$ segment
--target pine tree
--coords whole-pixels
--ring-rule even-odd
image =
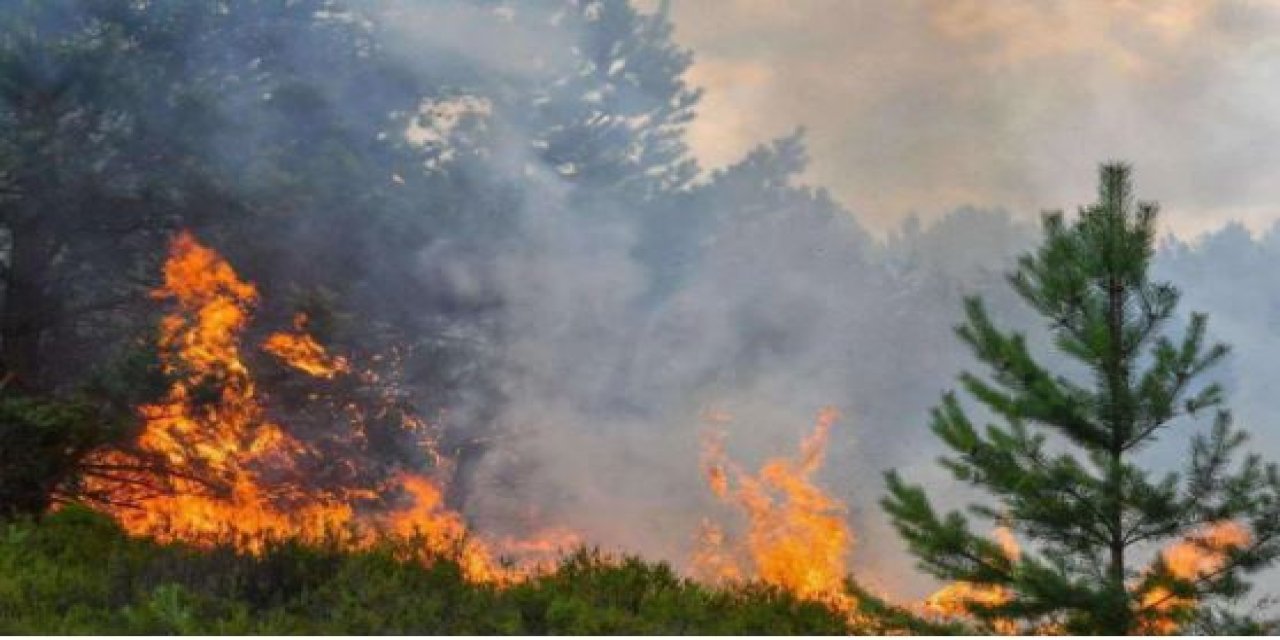
[[[1134,200],[1127,165],[1111,164],[1101,167],[1099,200],[1070,222],[1059,212],[1045,214],[1043,244],[1020,259],[1009,281],[1021,298],[1045,320],[1060,361],[1084,365],[1077,379],[1050,370],[1034,356],[1025,334],[998,329],[979,298],[965,300],[965,321],[956,331],[988,371],[986,377],[963,372],[959,385],[992,415],[993,423],[978,429],[954,393],[947,393],[932,414],[932,430],[950,450],[940,462],[958,480],[991,495],[995,502],[940,514],[921,487],[905,483],[895,471],[887,474],[889,493],[882,503],[924,571],[946,581],[965,581],[1000,597],[968,602],[966,610],[987,628],[1115,634],[1185,631],[1194,623],[1214,626],[1243,621],[1229,605],[1247,592],[1246,576],[1272,563],[1280,552],[1280,475],[1255,454],[1239,455],[1247,434],[1233,427],[1220,386],[1202,378],[1229,350],[1206,339],[1206,316],[1193,313],[1181,333],[1173,327],[1179,292],[1172,284],[1150,280],[1157,205]],[[1184,472],[1161,472],[1142,466],[1136,456],[1172,427],[1187,422],[1196,426]],[[1024,547],[1014,554],[980,534],[970,518],[985,520],[1012,531]],[[1179,557],[1159,551],[1173,545],[1202,559],[1191,567],[1174,566]]]

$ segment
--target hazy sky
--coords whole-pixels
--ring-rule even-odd
[[[1006,206],[1016,214],[1033,216],[1043,208],[1073,208],[1092,196],[1096,162],[1115,158],[1135,162],[1139,194],[1164,204],[1166,227],[1186,236],[1235,218],[1258,230],[1280,217],[1280,1],[958,0],[675,0],[671,9],[678,41],[696,52],[690,80],[708,91],[690,135],[696,154],[711,168],[736,160],[752,145],[805,125],[813,161],[808,178],[831,189],[871,228],[883,232],[914,210],[926,219],[961,204]]]

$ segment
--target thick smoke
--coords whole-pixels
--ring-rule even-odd
[[[481,532],[516,533],[544,524],[575,528],[589,544],[685,565],[702,517],[732,518],[717,505],[699,469],[699,445],[710,413],[728,413],[728,453],[749,466],[793,451],[824,406],[840,409],[821,481],[848,504],[856,533],[853,570],[872,586],[903,596],[922,596],[931,584],[914,570],[878,507],[884,469],[898,468],[959,508],[968,498],[933,461],[940,449],[927,428],[929,409],[972,361],[952,334],[963,295],[983,294],[1004,326],[1042,329],[1008,289],[1002,275],[1037,236],[1032,212],[962,207],[926,226],[910,219],[884,239],[873,238],[859,223],[857,196],[846,210],[824,191],[799,184],[806,158],[799,134],[766,143],[723,171],[700,172],[678,151],[643,180],[629,180],[630,152],[578,160],[574,153],[641,129],[673,107],[650,65],[678,66],[679,61],[640,47],[601,70],[583,49],[609,47],[601,21],[659,33],[665,20],[633,20],[625,3],[388,2],[377,4],[366,35],[430,89],[429,95],[361,94],[371,84],[334,73],[317,97],[262,93],[251,72],[221,108],[252,111],[260,117],[209,143],[249,193],[265,170],[256,151],[313,135],[299,106],[322,104],[344,123],[377,123],[342,134],[388,143],[395,161],[375,165],[382,174],[337,173],[347,179],[401,185],[405,195],[372,197],[344,182],[307,187],[290,208],[263,218],[261,251],[232,245],[227,251],[271,297],[296,280],[341,285],[354,310],[397,324],[385,342],[410,341],[419,370],[417,399],[469,454],[460,462],[453,499]],[[1269,267],[1280,261],[1280,230],[1255,238],[1236,225],[1195,241],[1167,241],[1158,258],[1158,270],[1185,289],[1184,310],[1208,311],[1214,335],[1235,345],[1236,353],[1220,372],[1242,424],[1254,431],[1257,452],[1280,459],[1280,438],[1269,424],[1272,375],[1280,348],[1280,284]],[[283,66],[309,70],[340,65],[321,54],[338,48],[314,33],[319,42],[289,41]],[[214,37],[191,44],[193,56],[237,56],[229,44]],[[549,114],[590,123],[598,137],[570,138]],[[1186,450],[1171,437],[1150,453],[1161,464],[1177,464]],[[335,320],[335,333],[383,330],[360,319]],[[668,153],[669,144],[659,140],[633,155]],[[1162,199],[1145,188],[1137,165],[1139,195]],[[288,314],[268,309],[278,327]],[[369,220],[340,214],[369,210]],[[654,184],[678,186],[658,196]]]
[[[983,294],[1006,326],[1040,328],[1009,292],[1002,275],[1035,238],[1034,216],[963,207],[924,228],[912,219],[885,240],[873,239],[858,226],[856,217],[819,192],[794,184],[804,162],[798,137],[763,146],[734,166],[706,177],[685,196],[638,209],[581,195],[571,173],[541,164],[529,154],[541,134],[498,110],[478,109],[489,97],[466,96],[457,103],[470,106],[493,151],[478,166],[496,182],[521,185],[498,251],[472,256],[431,249],[422,254],[423,277],[501,301],[491,375],[502,401],[482,409],[457,408],[461,416],[490,416],[486,451],[466,475],[465,510],[482,531],[515,531],[541,522],[576,528],[591,544],[685,564],[701,517],[723,516],[703,482],[698,465],[699,442],[709,412],[727,412],[729,452],[750,464],[793,450],[823,405],[841,410],[822,479],[849,504],[856,534],[854,570],[873,585],[899,594],[922,595],[931,583],[905,568],[911,564],[877,507],[883,470],[896,467],[961,505],[967,498],[933,462],[940,449],[927,429],[927,411],[971,361],[951,332],[965,294]],[[1260,293],[1274,289],[1265,267],[1277,244],[1231,227],[1192,244],[1169,242],[1159,257],[1160,270],[1184,285],[1187,307],[1211,311],[1215,335],[1238,345],[1238,354],[1222,372],[1245,424],[1264,429],[1268,344],[1277,339],[1277,324],[1266,319],[1276,304]],[[565,42],[549,42],[490,15],[433,14],[418,8],[415,21],[401,21],[403,42],[447,53],[428,57],[543,80],[575,73],[573,57],[557,58]],[[1258,450],[1280,454],[1280,443],[1261,432]],[[1184,453],[1181,438],[1158,455],[1171,462]]]
[[[732,455],[751,464],[792,451],[824,405],[841,410],[825,473],[826,485],[849,504],[856,524],[858,566],[875,575],[900,577],[904,557],[876,507],[883,469],[910,466],[914,475],[939,478],[925,424],[927,410],[964,361],[950,333],[963,292],[999,288],[1001,269],[1032,234],[1004,213],[963,209],[926,230],[909,224],[891,241],[877,242],[824,193],[792,184],[804,165],[802,145],[796,136],[759,148],[736,166],[710,176],[687,197],[662,204],[670,211],[627,210],[616,202],[579,198],[576,183],[528,155],[539,134],[491,110],[472,124],[493,134],[495,152],[480,167],[492,180],[522,187],[499,254],[467,255],[431,250],[423,252],[424,274],[457,289],[501,300],[501,346],[490,365],[501,396],[484,456],[466,476],[465,509],[481,530],[502,532],[549,521],[579,530],[591,544],[685,564],[701,518],[722,515],[700,474],[699,441],[711,412],[731,414],[727,440]],[[493,52],[466,58],[476,42],[494,43],[508,56],[531,58],[528,31],[497,38],[491,30],[513,29],[507,22],[467,19],[470,37],[437,41],[413,26],[402,41],[437,47],[483,69]],[[543,66],[520,71],[543,79],[573,72]],[[457,20],[453,14],[437,19],[420,12],[407,26]],[[494,407],[459,410],[463,416],[481,416]],[[468,95],[458,104],[484,104],[488,99]],[[883,586],[901,588],[904,583],[886,576]],[[494,402],[493,395],[477,394],[477,402]],[[536,50],[555,52],[556,42]]]

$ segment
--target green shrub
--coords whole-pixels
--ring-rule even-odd
[[[842,634],[857,632],[843,616],[817,603],[799,601],[788,594],[756,584],[723,590],[684,579],[668,566],[632,558],[611,558],[583,549],[566,557],[554,571],[514,586],[504,587],[466,583],[458,566],[447,559],[411,562],[391,543],[368,550],[345,552],[335,547],[315,547],[287,541],[273,543],[259,555],[241,554],[226,546],[204,549],[127,537],[110,519],[85,509],[69,507],[40,521],[16,521],[0,527],[0,633],[45,634]]]
[[[20,394],[0,389],[0,466],[0,520],[22,515],[38,515],[46,511],[59,488],[71,482],[78,476],[82,460],[93,449],[116,437],[119,429],[104,422],[95,406],[82,399],[54,400]]]

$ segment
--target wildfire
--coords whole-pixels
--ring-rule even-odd
[[[1180,580],[1192,580],[1214,573],[1223,567],[1228,551],[1250,544],[1252,537],[1248,529],[1236,522],[1226,521],[1213,524],[1200,533],[1178,542],[1163,551],[1161,556],[1170,573]],[[1194,599],[1173,594],[1164,587],[1156,587],[1142,596],[1142,609],[1151,615],[1144,623],[1144,632],[1155,634],[1170,634],[1179,632],[1179,625],[1174,614],[1178,611],[1194,604]]]
[[[750,576],[804,598],[825,602],[842,611],[851,612],[855,603],[843,588],[847,557],[852,541],[843,504],[813,484],[813,475],[820,468],[830,429],[839,414],[831,408],[821,411],[813,433],[803,440],[798,459],[774,458],[767,461],[755,476],[745,472],[726,458],[722,431],[709,436],[704,443],[703,465],[708,485],[720,500],[735,507],[747,517],[746,543],[735,548],[722,529],[710,521],[704,523],[693,562],[695,572],[713,581],[731,581]]]
[[[444,505],[443,494],[439,487],[423,476],[405,472],[399,478],[401,485],[412,497],[412,507],[388,515],[386,521],[390,533],[403,537],[423,541],[429,552],[436,555],[454,554],[465,575],[474,580],[489,582],[507,582],[518,576],[496,561],[496,557],[484,543],[468,536],[467,528],[461,516]]]
[[[155,297],[172,305],[160,324],[159,346],[162,366],[171,382],[160,401],[137,408],[142,425],[134,450],[102,452],[95,463],[121,470],[109,480],[97,479],[89,492],[109,496],[107,509],[129,533],[197,543],[231,541],[252,553],[277,537],[336,542],[360,549],[383,537],[410,540],[430,558],[454,557],[469,580],[496,583],[516,582],[548,566],[557,554],[582,542],[574,532],[558,528],[533,539],[486,540],[471,534],[462,515],[446,506],[441,482],[430,476],[402,468],[380,479],[335,485],[311,480],[316,464],[325,465],[323,453],[268,417],[265,401],[246,362],[242,336],[260,299],[256,287],[240,278],[222,257],[183,232],[174,241]],[[795,458],[769,458],[754,475],[727,459],[723,429],[706,436],[701,459],[706,481],[714,496],[745,516],[745,533],[738,540],[710,518],[703,521],[692,565],[697,576],[719,583],[755,579],[853,615],[855,603],[843,587],[852,539],[844,505],[814,484],[838,412],[824,408]],[[307,332],[307,316],[297,315],[292,331],[272,333],[260,347],[289,367],[314,378],[334,381],[348,375],[377,383],[378,375],[354,371],[348,359],[331,354]],[[1219,570],[1229,549],[1249,543],[1250,533],[1239,524],[1224,521],[1161,552],[1172,576],[1191,580]],[[941,589],[922,604],[926,613],[952,617],[969,615],[974,604],[994,605],[1009,601],[1012,595],[1005,587],[958,582]],[[1146,633],[1177,632],[1176,613],[1195,603],[1158,586],[1141,597]],[[423,420],[408,416],[402,424],[425,448],[426,457],[439,460]],[[999,527],[994,534],[1008,558],[1018,558],[1020,549],[1009,530]],[[354,432],[361,433],[363,410],[343,407]],[[1018,631],[1013,621],[996,620],[995,631],[1007,634]],[[162,469],[134,464],[139,455],[164,462]],[[709,419],[722,425],[730,418],[717,413]],[[342,459],[337,465],[350,468],[358,463]]]
[[[262,348],[287,364],[314,377],[328,379],[350,371],[347,361],[341,357],[330,356],[325,349],[306,332],[308,318],[305,313],[299,313],[294,317],[294,333],[279,332],[269,335]]]
[[[1172,576],[1182,580],[1193,580],[1213,573],[1221,568],[1229,551],[1250,543],[1251,533],[1239,523],[1227,521],[1213,524],[1204,531],[1173,544],[1161,552],[1161,557]],[[998,605],[1008,602],[1013,596],[1007,588],[997,585],[981,585],[960,581],[944,587],[925,600],[923,608],[929,614],[950,617],[969,616],[973,605]],[[1164,587],[1156,587],[1142,595],[1139,608],[1143,615],[1141,629],[1144,634],[1171,634],[1180,631],[1180,624],[1175,613],[1195,604],[1194,599],[1174,594]],[[994,535],[1008,558],[1015,559],[1021,554],[1016,540],[1007,528],[998,527]],[[992,624],[997,633],[1008,635],[1016,634],[1018,630],[1015,621],[998,619]],[[1061,630],[1050,627],[1039,631],[1054,634]]]
[[[163,369],[172,381],[161,401],[138,408],[143,425],[136,444],[141,454],[165,461],[164,470],[140,468],[93,489],[110,496],[107,509],[131,533],[198,543],[231,540],[248,551],[257,551],[268,540],[287,537],[313,541],[338,541],[354,547],[367,546],[384,534],[421,542],[432,557],[456,557],[465,575],[473,581],[508,582],[528,575],[529,567],[503,564],[492,547],[470,534],[461,515],[445,506],[440,485],[425,475],[403,470],[379,482],[336,487],[309,482],[303,462],[316,460],[321,454],[267,418],[264,401],[243,358],[241,336],[259,299],[255,286],[242,280],[222,257],[184,232],[174,240],[164,271],[164,282],[153,295],[174,305],[160,324],[159,345]],[[330,379],[351,373],[347,360],[331,355],[305,331],[306,317],[298,316],[292,333],[275,333],[268,338],[262,348],[291,367],[314,377]],[[100,463],[127,468],[130,454],[115,450],[101,455]]]
[[[958,581],[947,586],[934,593],[925,600],[923,609],[926,613],[946,617],[969,616],[971,606],[975,604],[989,606],[1004,604],[1010,600],[1011,594],[1007,588],[999,585],[985,585],[962,581]],[[1004,526],[995,528],[994,536],[1006,557],[1016,561],[1020,554],[1020,548],[1011,531]],[[1017,633],[1017,625],[1011,620],[998,619],[993,622],[994,631],[1003,635],[1012,635]]]

